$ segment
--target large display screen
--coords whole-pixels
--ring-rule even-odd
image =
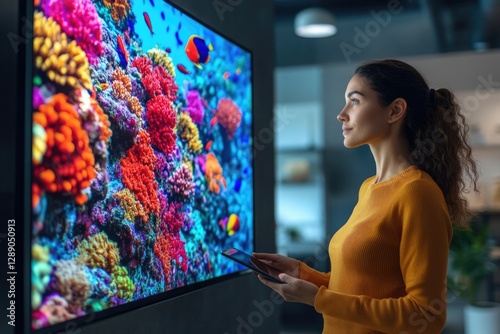
[[[187,291],[242,270],[238,264],[219,255],[222,250],[235,247],[249,253],[253,251],[252,87],[252,62],[251,53],[170,4],[159,0],[34,0],[32,86],[31,243],[31,329],[37,332],[56,328],[90,315],[103,317],[165,298],[177,291]]]

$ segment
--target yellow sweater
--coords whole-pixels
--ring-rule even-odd
[[[441,333],[446,319],[446,284],[448,249],[452,233],[448,210],[441,190],[428,174],[412,166],[388,180],[374,184],[374,177],[368,178],[360,188],[358,202],[346,224],[334,235],[329,244],[329,252],[332,272],[322,274],[301,262],[301,278],[316,284],[320,288],[315,300],[315,308],[324,318],[323,334],[362,334],[385,333],[404,334]]]

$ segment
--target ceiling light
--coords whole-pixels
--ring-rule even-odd
[[[328,37],[334,35],[337,31],[335,24],[335,20],[333,16],[329,11],[319,8],[310,8],[302,11],[297,14],[294,21],[295,32],[299,37],[313,38]]]

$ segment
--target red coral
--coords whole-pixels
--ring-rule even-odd
[[[121,159],[120,163],[122,174],[122,179],[126,187],[132,191],[143,206],[147,214],[153,213],[158,214],[160,210],[159,203],[156,193],[158,186],[155,180],[154,173],[155,156],[153,150],[150,145],[151,141],[147,133],[142,129],[138,134],[134,146],[127,151],[126,157]]]
[[[74,106],[69,103],[65,94],[56,94],[48,104],[41,105],[33,115],[34,121],[44,127],[47,135],[47,148],[42,163],[34,168],[34,177],[32,186],[33,194],[32,204],[35,208],[38,203],[39,197],[43,191],[54,193],[69,193],[73,195],[76,203],[82,206],[87,200],[87,196],[82,191],[90,186],[91,181],[96,177],[94,156],[89,145],[89,135],[83,130],[79,116]]]
[[[165,280],[169,284],[169,276],[171,268],[170,262],[171,258],[170,257],[169,244],[168,237],[163,234],[159,234],[155,240],[154,249],[155,255],[158,257],[162,264]]]
[[[222,98],[218,103],[216,116],[219,123],[226,131],[229,140],[231,140],[240,124],[242,115],[242,113],[238,105],[228,98]]]
[[[165,95],[172,101],[176,100],[178,89],[174,79],[172,77],[162,66],[157,66],[153,67],[151,60],[145,56],[144,56],[133,59],[132,67],[136,67],[141,74],[141,81],[147,93],[150,98],[160,95]]]
[[[146,105],[146,119],[148,123],[148,131],[151,137],[152,144],[165,154],[172,152],[175,147],[175,141],[177,137],[174,132],[174,128],[176,124],[176,114],[171,102],[165,95],[159,95],[149,100]]]

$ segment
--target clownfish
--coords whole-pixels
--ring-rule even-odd
[[[213,50],[213,47],[211,43],[207,45],[204,39],[199,36],[195,35],[191,35],[186,45],[185,50],[187,56],[198,68],[202,69],[201,64],[206,64],[210,59],[209,52]]]
[[[154,35],[154,31],[153,30],[151,21],[149,16],[147,12],[144,12],[143,15],[144,15],[144,19],[152,35]]]

